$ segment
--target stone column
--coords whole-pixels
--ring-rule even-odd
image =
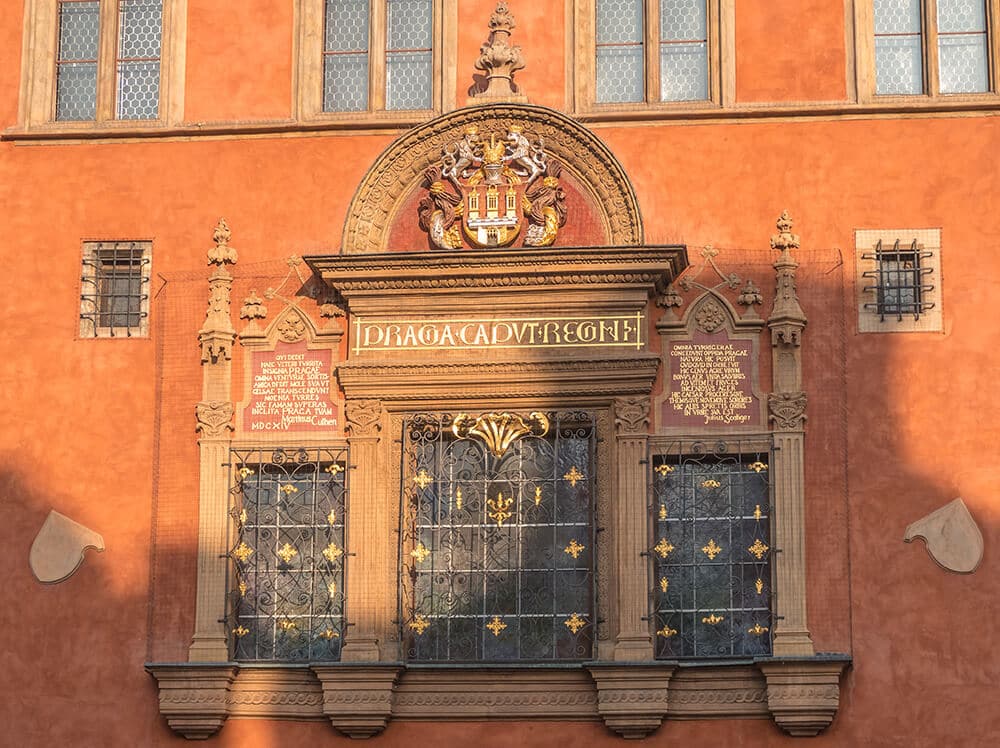
[[[348,400],[345,407],[352,472],[349,477],[349,549],[351,553],[347,566],[347,586],[346,614],[351,627],[346,634],[342,657],[343,662],[376,662],[380,660],[379,637],[391,619],[391,603],[387,606],[383,582],[391,572],[396,552],[397,536],[386,525],[386,512],[382,511],[385,503],[381,487],[380,435],[382,424],[382,403],[377,400]],[[390,618],[385,617],[388,606]]]
[[[804,431],[806,395],[802,390],[801,355],[801,336],[807,320],[796,296],[796,270],[798,266],[790,251],[800,247],[799,237],[791,233],[792,223],[786,210],[777,222],[779,234],[771,238],[771,247],[781,253],[774,265],[776,273],[776,292],[773,310],[767,322],[771,334],[774,390],[768,397],[769,417],[774,433],[774,447],[771,470],[775,501],[773,546],[781,552],[774,555],[776,580],[773,652],[775,656],[812,656],[814,651],[807,624],[805,580]]]
[[[195,629],[189,651],[189,662],[226,662],[229,658],[224,621],[225,616],[228,527],[228,449],[234,409],[231,391],[231,359],[236,333],[231,320],[230,297],[233,277],[225,266],[236,263],[237,251],[227,245],[231,235],[225,220],[220,220],[213,236],[216,246],[208,251],[208,261],[215,267],[209,279],[209,302],[205,322],[199,333],[203,371],[202,401],[196,404],[197,431],[202,435],[199,441],[200,459],[198,565]]]
[[[615,577],[618,583],[618,627],[613,658],[617,661],[649,661],[653,659],[653,649],[648,620],[648,569],[644,554],[648,548],[648,519],[646,466],[650,399],[644,396],[615,399],[614,405],[617,455],[614,505],[617,542]]]

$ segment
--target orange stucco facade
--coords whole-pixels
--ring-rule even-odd
[[[848,654],[836,719],[814,742],[823,746],[988,746],[1000,743],[1000,659],[992,656],[1000,575],[995,550],[1000,542],[999,422],[990,385],[1000,367],[1000,327],[991,314],[1000,290],[999,174],[993,164],[1000,141],[1000,92],[923,109],[908,102],[862,106],[854,97],[853,2],[788,0],[737,4],[731,61],[735,99],[713,109],[592,115],[574,102],[573,1],[511,2],[527,66],[515,79],[529,101],[579,118],[610,149],[627,173],[641,208],[647,245],[686,244],[692,265],[707,244],[720,249],[720,264],[749,269],[773,291],[769,242],[778,213],[789,209],[801,238],[799,298],[809,320],[803,343],[803,388],[810,394],[805,455],[806,567],[809,626],[816,651]],[[240,253],[233,310],[256,280],[240,276],[240,266],[260,268],[260,290],[280,274],[284,257],[339,254],[343,227],[355,189],[380,154],[413,123],[330,125],[298,122],[294,110],[296,2],[187,0],[183,119],[179,127],[39,137],[19,119],[24,9],[15,1],[0,18],[0,221],[8,283],[2,302],[7,327],[0,343],[0,505],[6,509],[0,537],[8,561],[0,594],[0,744],[15,746],[167,746],[181,743],[157,711],[157,685],[142,665],[186,660],[194,624],[198,522],[198,449],[193,417],[202,379],[197,338],[207,299],[205,256],[216,220],[225,215]],[[859,334],[855,294],[855,230],[940,228],[943,332]],[[80,243],[114,238],[152,241],[150,336],[133,340],[79,338]],[[521,721],[497,722],[391,722],[373,745],[610,746],[622,740],[599,722]],[[961,496],[984,536],[985,556],[974,574],[952,574],[934,563],[920,543],[903,544],[905,527]],[[51,508],[102,534],[106,545],[60,585],[40,585],[28,565],[29,547]],[[653,746],[786,746],[796,742],[767,719],[667,721],[643,742]],[[249,747],[349,742],[323,722],[230,719],[208,745]],[[455,75],[442,82],[465,105],[492,0],[457,2]],[[234,400],[243,400],[243,352],[233,357]]]

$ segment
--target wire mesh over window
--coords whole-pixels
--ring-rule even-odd
[[[89,242],[84,245],[81,287],[80,337],[130,337],[147,334],[151,245],[147,242]]]
[[[660,98],[664,101],[703,100],[709,97],[708,78],[708,9],[706,0],[660,0]]]
[[[903,315],[912,315],[916,321],[922,313],[934,306],[925,300],[926,293],[933,290],[933,285],[925,282],[932,270],[923,263],[932,256],[930,252],[922,251],[915,240],[910,244],[902,246],[898,238],[890,249],[886,249],[880,239],[873,252],[862,255],[863,259],[873,259],[876,263],[876,270],[863,273],[864,277],[875,281],[875,285],[865,286],[865,292],[874,292],[876,300],[864,306],[877,313],[883,322],[888,315],[902,321]]]
[[[938,62],[941,93],[961,93],[984,92],[989,90],[987,39],[987,16],[984,0],[937,0],[938,48]]]
[[[876,94],[919,94],[923,92],[923,68],[921,0],[874,0]]]
[[[365,111],[368,107],[369,65],[369,33],[370,13],[369,0],[326,0],[325,13],[324,58],[324,111]]]
[[[400,617],[406,659],[413,661],[560,661],[590,659],[594,640],[594,423],[590,413],[560,412],[544,414],[489,413],[476,417],[439,414],[414,416],[405,423],[402,474]]]
[[[409,110],[428,109],[432,107],[432,96],[433,60],[432,54],[433,32],[433,0],[387,0],[386,96],[386,108],[390,110]]]
[[[161,43],[163,9],[161,0],[119,0],[116,84],[116,119],[157,119],[159,111]]]
[[[344,601],[348,455],[346,448],[233,449],[231,453],[234,541],[230,553],[233,572],[230,636],[234,660],[242,661],[310,662],[339,660],[344,631]]]
[[[655,654],[659,659],[763,656],[771,653],[771,571],[769,451],[742,451],[734,444],[679,443],[654,452],[652,459],[654,545],[650,553],[653,560],[654,580],[652,595],[656,635]]]
[[[82,2],[74,0],[62,0],[58,6],[59,27],[56,72],[56,120],[94,120],[96,116],[97,86],[97,73],[100,25],[100,3],[96,0]]]
[[[644,0],[596,0],[596,102],[602,103],[644,102],[644,79],[645,73],[643,40],[644,32]]]

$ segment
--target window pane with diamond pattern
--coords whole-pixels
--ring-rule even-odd
[[[923,64],[921,6],[920,0],[874,0],[876,86],[876,94],[918,94],[923,92]]]
[[[100,8],[97,0],[85,2],[59,2],[59,25],[56,79],[56,120],[93,120],[96,116],[97,82],[97,60],[98,56]]]
[[[651,552],[654,570],[653,591],[657,659],[739,657],[767,655],[771,650],[771,567],[768,456],[767,452],[729,453],[731,446],[723,444],[719,453],[703,444],[674,446],[653,455],[653,507],[654,545]]]
[[[369,57],[369,0],[326,0],[324,46],[324,111],[365,111],[368,107]]]
[[[156,119],[159,111],[161,43],[163,9],[161,0],[119,0],[118,55],[116,75],[116,117],[120,119]]]
[[[390,110],[405,110],[428,109],[432,107],[432,73],[433,5],[432,0],[387,0],[386,98],[386,108]]]
[[[708,21],[706,0],[660,0],[660,71],[661,81],[660,98],[665,101],[703,100],[708,98]]]
[[[547,415],[548,428],[521,436],[499,455],[480,437],[498,425],[515,423],[496,414],[483,429],[456,436],[451,415],[416,415],[405,425],[402,498],[401,617],[406,659],[413,661],[554,661],[590,659],[594,636],[593,550],[594,425],[586,413],[556,413]]]
[[[234,577],[231,592],[230,642],[235,661],[313,662],[339,660],[344,630],[345,538],[347,452],[344,448],[238,449],[231,450],[234,541],[230,554]]]
[[[596,0],[596,102],[601,103],[643,102],[644,98],[644,80],[645,72],[643,39],[644,29],[643,0]]]
[[[989,89],[986,12],[984,0],[937,0],[937,9],[940,92],[945,93],[961,93],[984,92]]]

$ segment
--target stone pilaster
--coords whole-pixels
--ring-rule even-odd
[[[790,251],[800,247],[799,237],[791,233],[792,223],[786,210],[777,222],[778,235],[771,237],[771,247],[781,252],[774,266],[776,274],[776,291],[774,305],[767,324],[771,334],[774,390],[768,397],[769,421],[774,432],[774,448],[771,470],[775,501],[774,548],[781,550],[774,558],[776,584],[773,650],[776,656],[811,656],[814,651],[807,623],[805,580],[804,420],[807,398],[802,389],[801,347],[802,333],[807,321],[798,300],[796,288],[796,272],[798,265]]]
[[[234,409],[231,390],[231,356],[236,334],[231,318],[231,293],[233,278],[226,265],[236,263],[237,251],[227,245],[231,235],[225,221],[221,219],[213,234],[215,245],[208,253],[208,262],[214,269],[209,278],[209,301],[205,321],[199,333],[203,378],[202,399],[196,406],[196,430],[200,435],[199,443],[200,457],[198,566],[195,629],[189,651],[189,661],[222,663],[228,661],[228,646],[224,627],[226,591],[228,508],[228,473],[226,467]]]
[[[644,555],[648,545],[648,522],[646,465],[650,398],[644,396],[615,399],[614,406],[617,456],[614,502],[616,535],[616,577],[618,585],[618,629],[615,641],[614,657],[615,661],[648,661],[653,659],[653,648],[648,621],[648,570]]]
[[[346,662],[376,662],[380,660],[379,637],[392,619],[393,603],[387,599],[381,582],[395,578],[393,572],[396,535],[386,530],[384,484],[379,478],[383,470],[379,447],[383,410],[379,400],[348,400],[345,407],[351,463],[349,520],[351,553],[349,573],[352,579],[366,580],[364,584],[348,585],[346,607],[348,619],[352,626],[345,638],[342,660]]]

